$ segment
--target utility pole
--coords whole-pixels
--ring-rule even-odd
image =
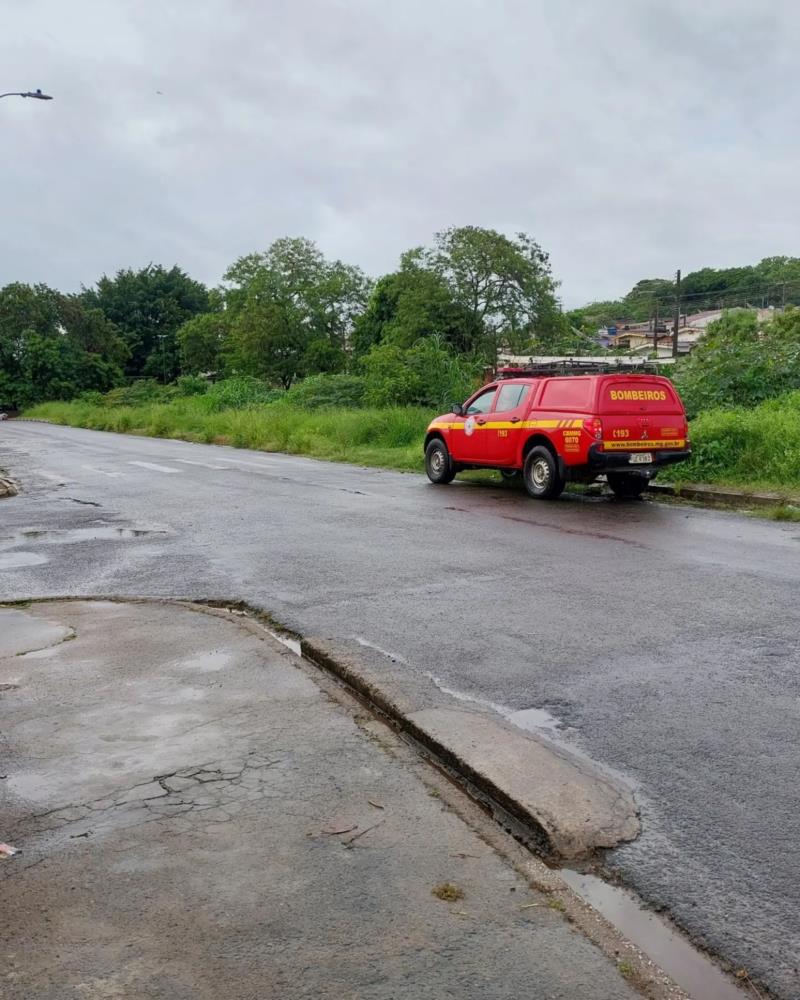
[[[167,379],[166,363],[165,344],[165,334],[158,334],[158,338],[161,344],[162,362],[162,384],[166,385]]]
[[[676,358],[678,355],[678,337],[680,317],[681,272],[679,268],[676,273],[676,286],[675,309],[672,348],[672,356]]]
[[[658,360],[658,331],[659,321],[658,302],[658,298],[655,299],[653,328],[654,354],[654,359]]]

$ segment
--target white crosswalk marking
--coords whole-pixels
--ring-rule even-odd
[[[223,465],[218,465],[196,461],[181,459],[174,459],[178,463],[201,467],[214,470],[226,470],[227,466]]]
[[[114,478],[120,477],[124,477],[126,473],[118,472],[111,472],[98,468],[86,465],[82,465],[81,467],[86,470]]]
[[[179,474],[181,470],[152,463],[141,461],[129,461],[128,464],[137,466],[158,472]]]

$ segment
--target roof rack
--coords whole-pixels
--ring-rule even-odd
[[[531,361],[525,364],[507,365],[496,368],[495,380],[503,380],[516,378],[597,374],[656,374],[660,371],[658,363],[652,360],[624,358],[616,358],[612,360],[590,360],[582,358],[543,362]]]

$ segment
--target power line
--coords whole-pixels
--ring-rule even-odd
[[[759,286],[755,286],[751,284],[745,285],[723,287],[702,291],[681,294],[681,300],[724,298],[738,295],[749,296],[767,296],[774,290],[781,290],[781,296],[785,301],[785,290],[792,288],[800,288],[800,278],[791,280],[779,281]],[[644,292],[636,292],[632,291],[619,300],[610,300],[618,302],[646,301],[652,303],[658,302],[662,303],[674,300],[675,291],[662,293]]]

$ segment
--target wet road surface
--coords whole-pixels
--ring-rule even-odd
[[[292,457],[14,422],[0,427],[0,465],[23,483],[24,495],[0,502],[0,598],[53,594],[147,594],[242,599],[263,607],[302,633],[343,637],[373,646],[407,666],[409,680],[430,675],[450,690],[494,704],[507,715],[537,708],[546,730],[634,782],[645,829],[638,842],[613,852],[605,861],[649,902],[667,909],[693,938],[786,997],[797,997],[800,970],[800,837],[797,832],[800,744],[800,526],[761,522],[737,515],[650,503],[628,504],[567,497],[553,504],[535,503],[511,488],[460,484],[435,489],[421,477],[323,463]],[[135,537],[89,537],[107,527],[149,532]],[[20,536],[41,529],[53,535]]]

